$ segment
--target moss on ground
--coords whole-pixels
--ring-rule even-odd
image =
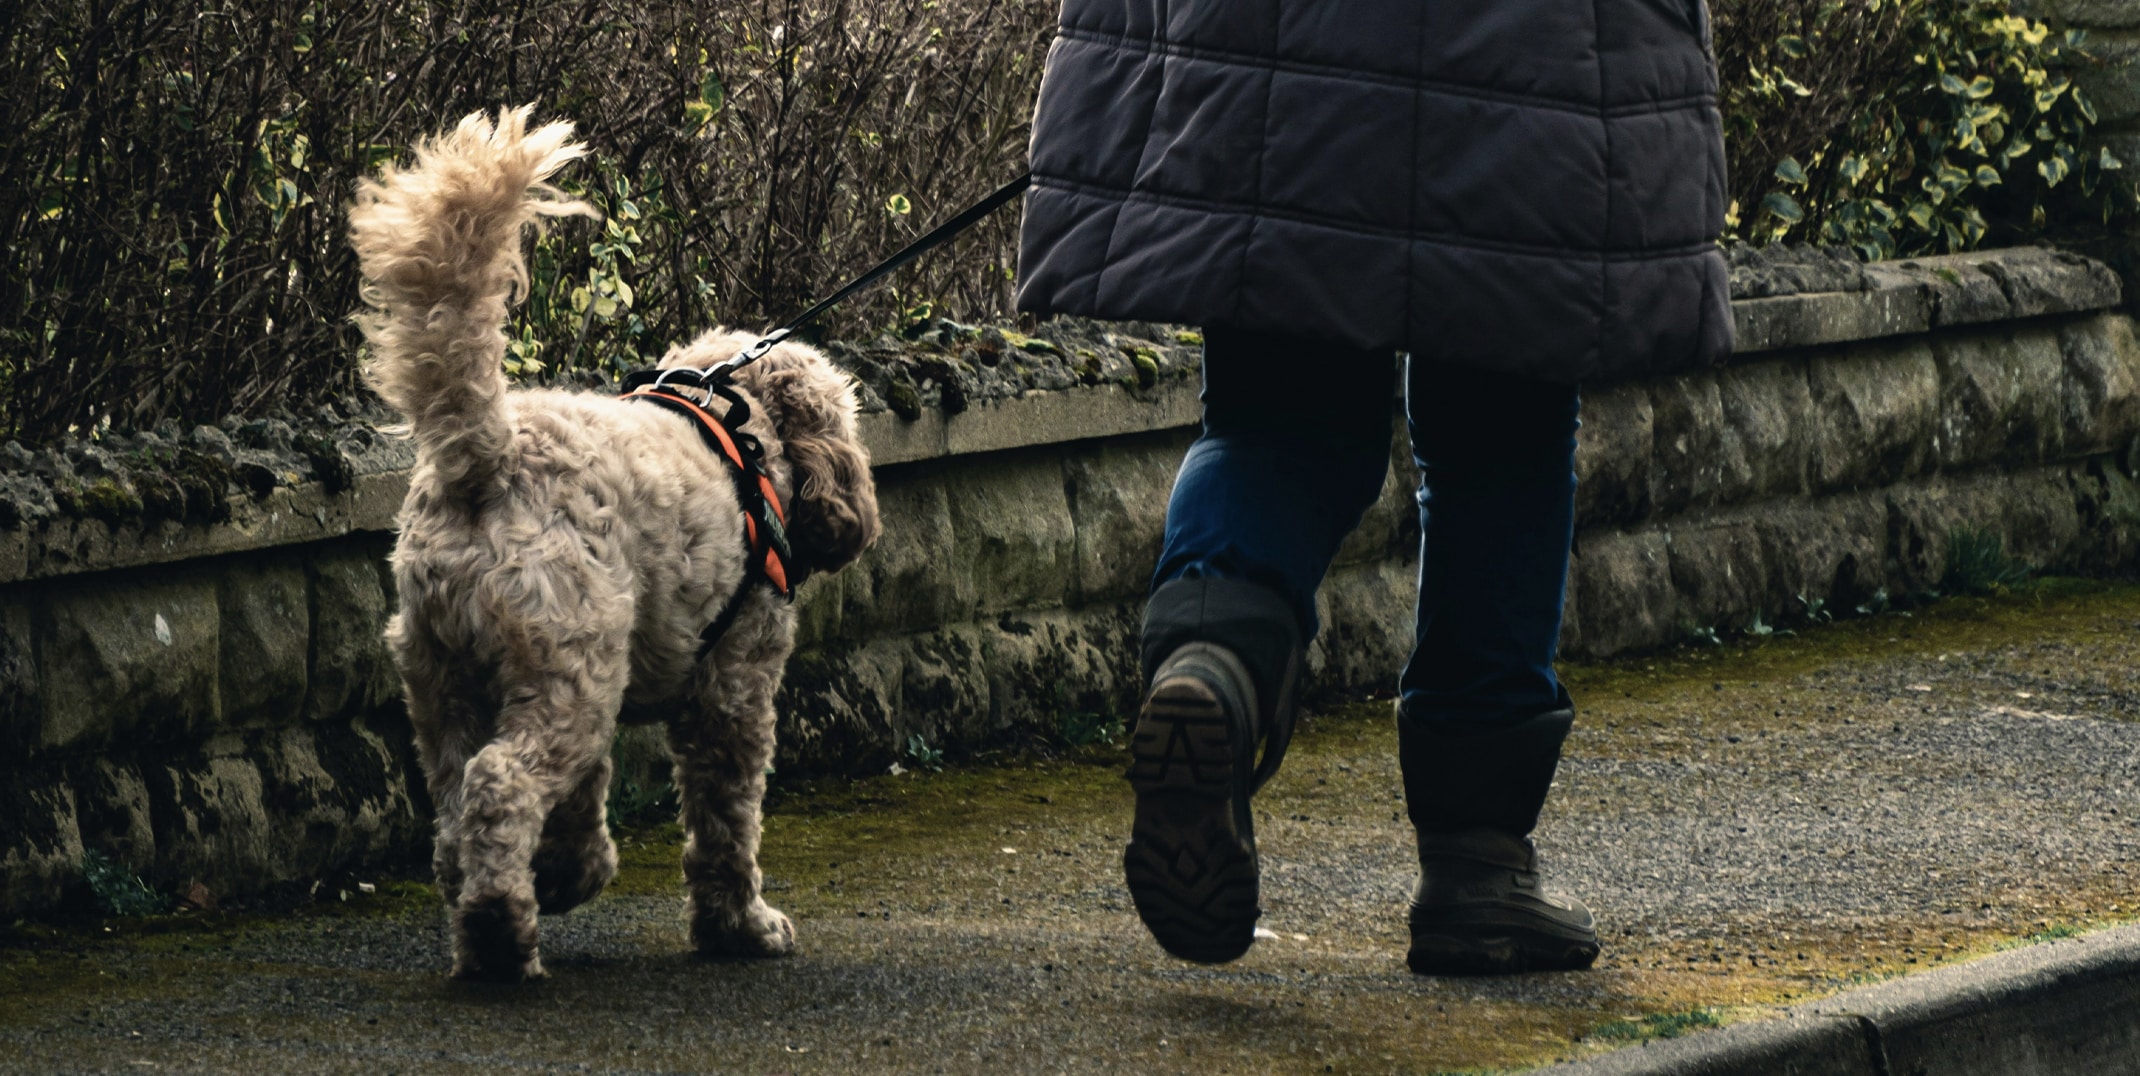
[[[1116,867],[1129,804],[1118,749],[1095,748],[1072,757],[784,785],[769,811],[762,862],[769,899],[797,918],[806,955],[819,969],[857,967],[853,996],[824,999],[854,1007],[882,969],[917,967],[948,978],[978,967],[1029,969],[992,1019],[1045,1022],[1058,1010],[1117,1031],[1118,1060],[1170,1068],[1231,1064],[1252,1070],[1329,1066],[1332,1071],[1495,1071],[1770,1014],[1783,1005],[2021,944],[2053,939],[2134,918],[2127,876],[2014,879],[1967,917],[1911,907],[1777,931],[1771,918],[1721,916],[1684,936],[1611,937],[1603,964],[1592,974],[1478,982],[1415,979],[1401,972],[1402,919],[1394,912],[1361,922],[1294,901],[1265,920],[1280,932],[1240,965],[1214,972],[1167,962],[1135,936]],[[1808,677],[1919,676],[1958,706],[2018,706],[2054,692],[2114,718],[2140,718],[2134,656],[2140,585],[2048,580],[2012,591],[1800,631],[1563,670],[1584,711],[1575,748],[1589,758],[1699,758],[1724,727],[1749,737],[1848,717],[1777,704],[1777,692]],[[430,886],[406,880],[280,913],[209,914],[17,927],[0,942],[0,1028],[44,1023],[265,975],[335,982],[354,973],[332,966],[263,969],[241,954],[344,919],[435,932],[440,913]],[[1403,836],[1392,791],[1394,734],[1387,701],[1342,707],[1305,723],[1286,770],[1258,802],[1260,837],[1295,858],[1320,845]],[[716,973],[678,962],[681,832],[668,823],[624,830],[602,930],[631,935],[635,956],[568,968],[542,990],[553,1005],[669,975],[683,981]],[[439,994],[438,967],[361,974],[368,990],[433,999],[442,1019],[473,1036],[510,997]],[[1057,1010],[1043,983],[1067,972],[1081,1008]],[[943,1060],[893,1047],[873,1056],[901,1069]],[[860,1055],[821,1052],[815,1067],[836,1067]],[[739,980],[778,985],[787,971]]]

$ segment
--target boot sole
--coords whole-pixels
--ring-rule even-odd
[[[1601,951],[1594,933],[1583,934],[1507,921],[1510,916],[1488,912],[1482,918],[1500,922],[1462,922],[1466,916],[1458,912],[1442,923],[1413,923],[1411,947],[1407,955],[1407,965],[1414,973],[1425,975],[1505,975],[1531,972],[1583,970],[1591,967]]]
[[[1156,685],[1141,713],[1130,743],[1132,759],[1127,775],[1137,798],[1131,840],[1124,854],[1124,876],[1140,917],[1162,948],[1180,959],[1213,964],[1235,960],[1252,945],[1259,908],[1259,871],[1250,835],[1239,832],[1235,797],[1245,792],[1247,762],[1233,744],[1233,721],[1210,688],[1190,677]]]

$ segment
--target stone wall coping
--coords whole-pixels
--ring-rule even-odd
[[[2121,302],[2120,280],[2107,265],[2052,248],[2026,247],[1867,265],[1870,289],[1734,301],[1739,355],[1754,355],[2050,315],[2083,313],[2114,307]],[[277,489],[264,500],[233,499],[230,521],[209,525],[174,522],[116,527],[96,519],[55,519],[26,529],[0,530],[0,585],[333,539],[354,532],[391,530],[409,478],[405,469],[359,475],[351,489],[330,495],[317,483]],[[859,416],[861,432],[876,466],[892,466],[987,452],[1186,428],[1200,421],[1197,382],[1178,379],[1137,391],[1113,384],[1057,391],[1031,391],[1011,399],[980,402],[956,415],[930,409],[911,422],[887,410]]]
[[[1737,356],[1922,333],[1951,328],[2050,315],[2088,312],[2116,307],[2122,300],[2122,283],[2109,266],[2076,254],[2045,247],[2022,247],[1867,264],[1865,270],[1871,286],[1865,291],[1817,293],[1733,301]]]

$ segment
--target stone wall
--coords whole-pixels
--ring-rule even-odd
[[[379,628],[387,614],[386,533],[364,532],[329,541],[160,566],[22,582],[0,589],[0,741],[9,748],[0,764],[0,916],[50,906],[72,895],[84,848],[98,848],[169,889],[198,880],[216,890],[245,889],[407,855],[425,830],[421,785],[408,780],[413,758]]]
[[[1936,585],[1955,528],[1985,528],[2046,570],[2127,572],[2140,560],[2140,343],[2103,266],[2051,251],[2027,250],[1871,267],[1846,292],[1786,295],[1735,303],[1742,354],[1721,370],[1587,391],[1579,451],[1579,530],[1564,645],[1572,656],[1604,656],[1679,642],[1693,631],[1770,623]],[[358,459],[335,492],[303,480],[233,501],[223,522],[114,523],[58,516],[0,531],[0,887],[0,917],[79,899],[82,851],[100,847],[163,887],[241,891],[416,852],[426,838],[425,806],[378,632],[391,599],[383,562],[406,459],[382,450]],[[881,771],[914,734],[952,751],[1053,736],[1067,715],[1123,712],[1134,702],[1134,631],[1173,473],[1197,417],[1194,381],[1165,376],[1144,386],[1111,382],[973,403],[961,411],[866,414],[886,525],[884,541],[852,569],[802,589],[803,633],[782,700],[781,773]],[[1317,691],[1386,689],[1408,648],[1417,541],[1410,465],[1393,405],[1392,475],[1318,597],[1326,628],[1309,656]],[[641,776],[658,764],[655,739],[630,737]]]

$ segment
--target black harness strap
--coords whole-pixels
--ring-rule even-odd
[[[750,594],[760,582],[792,602],[794,589],[807,572],[795,565],[782,516],[774,497],[761,442],[740,428],[751,414],[749,406],[730,385],[691,385],[728,401],[730,407],[717,419],[668,385],[687,380],[677,376],[660,385],[648,387],[656,372],[643,370],[627,377],[625,398],[647,401],[687,417],[711,451],[729,462],[739,505],[745,514],[746,575],[715,618],[701,633],[697,658],[703,660],[733,624]],[[710,424],[717,421],[722,430],[717,432]],[[777,579],[768,566],[777,566]]]

